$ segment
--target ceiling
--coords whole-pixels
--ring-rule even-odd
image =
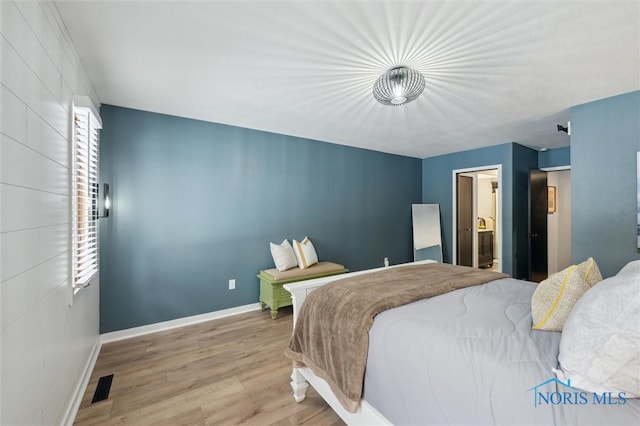
[[[102,103],[244,127],[420,158],[514,141],[534,148],[552,148],[570,145],[568,134],[556,131],[556,124],[567,124],[570,106],[640,89],[640,2],[635,0],[501,1],[396,1],[68,1],[54,0]],[[417,69],[426,77],[426,90],[415,102],[396,107],[379,104],[372,96],[372,84],[385,70],[400,64]]]

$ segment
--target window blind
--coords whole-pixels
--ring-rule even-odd
[[[91,108],[74,105],[73,112],[72,173],[72,278],[74,288],[82,288],[88,286],[92,278],[98,271],[98,222],[99,150],[98,152],[100,122]]]

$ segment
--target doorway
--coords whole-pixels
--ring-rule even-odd
[[[502,169],[501,165],[492,165],[477,168],[453,170],[452,174],[453,232],[453,243],[452,264],[502,271],[502,242],[501,197]]]
[[[559,167],[550,169],[532,170],[530,174],[530,202],[529,225],[529,280],[539,282],[545,279],[550,275],[571,265],[571,172],[569,167]]]

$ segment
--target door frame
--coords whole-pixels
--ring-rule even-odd
[[[496,211],[499,211],[499,223],[497,228],[499,229],[499,237],[498,242],[499,246],[498,253],[498,271],[503,272],[504,212],[502,200],[504,187],[503,183],[502,168],[502,164],[492,164],[494,165],[479,166],[470,168],[458,169],[452,170],[452,264],[456,265],[457,259],[457,191],[456,178],[459,173],[467,173],[480,172],[486,170],[497,170],[498,191],[496,199]],[[476,244],[474,244],[474,265],[477,265],[477,220],[473,220],[473,233]],[[474,180],[474,196],[473,211],[474,217],[477,217],[477,197],[476,184]]]

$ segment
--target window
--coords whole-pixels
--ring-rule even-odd
[[[87,97],[75,97],[73,106],[71,163],[72,195],[72,233],[71,237],[72,249],[72,281],[74,289],[78,289],[88,286],[94,276],[98,271],[98,203],[99,163],[98,142],[101,123],[97,112]]]

